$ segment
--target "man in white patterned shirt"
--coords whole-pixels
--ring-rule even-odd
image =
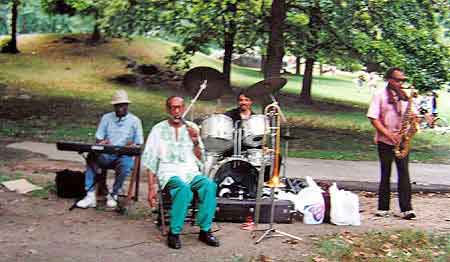
[[[211,246],[219,246],[219,241],[212,235],[210,231],[216,207],[216,184],[210,179],[203,175],[202,155],[204,150],[203,144],[199,136],[198,128],[194,123],[183,120],[182,116],[185,110],[185,106],[183,98],[176,96],[172,96],[167,99],[166,104],[166,109],[169,115],[169,119],[156,124],[152,129],[148,137],[142,159],[142,163],[148,172],[149,190],[148,195],[150,206],[154,206],[155,193],[154,186],[154,174],[159,178],[161,188],[165,187],[169,190],[172,200],[172,206],[170,212],[170,231],[168,235],[168,246],[177,249],[181,248],[181,244],[179,236],[182,230],[189,205],[193,197],[193,191],[197,191],[199,200],[199,209],[197,214],[196,221],[200,228],[199,240]]]

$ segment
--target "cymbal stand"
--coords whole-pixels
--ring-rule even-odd
[[[242,158],[242,128],[240,127],[241,121],[239,120],[237,121],[236,121],[234,125],[233,138],[233,153],[232,157],[235,158]]]

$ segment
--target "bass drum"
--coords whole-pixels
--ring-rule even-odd
[[[247,161],[239,158],[228,158],[218,163],[215,168],[211,169],[210,178],[214,180],[217,185],[217,195],[221,197],[252,198],[252,199],[256,198],[258,176],[259,172],[257,168]]]
[[[205,145],[206,150],[211,152],[220,153],[232,148],[233,144],[233,122],[231,118],[225,115],[221,114],[213,114],[205,118],[201,123],[201,128],[200,133],[202,140]]]

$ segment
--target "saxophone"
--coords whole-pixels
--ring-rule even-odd
[[[409,153],[410,147],[410,143],[413,137],[418,130],[418,122],[416,116],[414,115],[412,106],[413,104],[413,100],[412,96],[408,96],[408,103],[404,114],[402,118],[400,133],[400,142],[395,146],[394,151],[395,156],[399,159],[405,158]]]

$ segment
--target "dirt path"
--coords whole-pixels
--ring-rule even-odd
[[[406,221],[394,216],[387,218],[375,218],[373,214],[376,208],[376,196],[372,193],[359,193],[362,219],[362,225],[357,227],[343,226],[336,226],[328,224],[316,225],[305,225],[298,221],[291,224],[276,224],[275,228],[301,237],[303,241],[291,242],[284,238],[270,238],[255,246],[251,233],[239,228],[240,224],[220,223],[214,225],[222,244],[220,248],[209,248],[195,239],[199,228],[187,226],[185,230],[188,234],[182,236],[183,249],[179,250],[171,250],[166,247],[164,238],[153,223],[153,219],[145,201],[145,185],[142,184],[141,197],[130,216],[124,216],[112,211],[108,211],[103,208],[84,210],[78,209],[68,211],[74,200],[60,199],[53,195],[46,199],[20,195],[0,189],[0,261],[77,261],[90,262],[105,261],[110,262],[158,261],[305,261],[313,251],[313,243],[322,236],[342,232],[365,232],[373,230],[388,230],[404,228],[430,230],[442,232],[450,232],[450,221],[449,194],[414,194],[413,205],[418,215],[417,221]],[[43,156],[9,148],[6,153],[11,157],[1,165],[0,172],[6,175],[19,172],[39,183],[44,183],[53,179],[53,172],[67,167],[74,169],[83,169],[83,163],[51,160]],[[396,197],[392,202],[393,209],[398,210]]]
[[[152,218],[146,215],[133,219],[120,215],[113,211],[76,209],[72,211],[67,211],[73,201],[53,198],[46,200],[23,196],[8,192],[0,192],[0,261],[126,261],[130,262],[147,260],[158,261],[245,261],[264,256],[277,260],[292,261],[303,261],[312,251],[312,244],[319,236],[347,231],[356,232],[363,232],[375,229],[384,230],[402,228],[421,229],[450,232],[450,222],[444,218],[450,218],[447,196],[414,196],[414,205],[420,219],[414,221],[406,221],[396,217],[378,219],[373,216],[376,198],[361,196],[362,218],[362,225],[358,227],[336,226],[325,224],[312,226],[296,222],[292,224],[277,224],[276,228],[301,237],[303,241],[290,243],[283,238],[274,238],[268,239],[257,245],[253,244],[254,240],[249,232],[239,229],[239,224],[221,223],[215,225],[213,229],[220,229],[216,234],[222,242],[221,248],[207,247],[196,240],[196,233],[182,236],[183,249],[179,250],[168,249],[158,230],[152,223]],[[187,226],[184,232],[191,233],[197,232],[198,228]]]

